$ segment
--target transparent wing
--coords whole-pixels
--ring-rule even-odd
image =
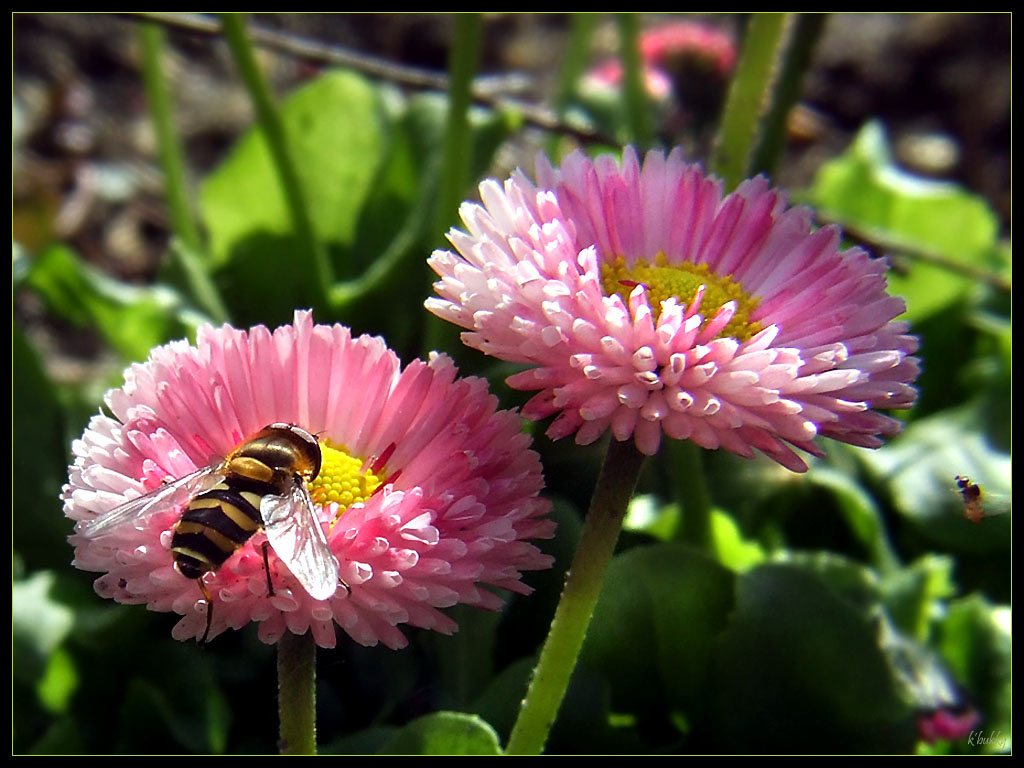
[[[287,496],[272,495],[264,496],[261,502],[260,509],[265,531],[270,545],[311,597],[324,601],[334,594],[338,585],[338,564],[330,549],[309,494],[303,483],[296,481]]]
[[[170,483],[163,485],[144,495],[118,506],[83,524],[79,532],[89,538],[97,538],[111,533],[124,524],[144,518],[161,510],[186,504],[196,495],[212,488],[224,479],[225,475],[219,471],[219,466],[203,468]]]

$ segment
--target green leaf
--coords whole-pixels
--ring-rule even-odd
[[[289,255],[303,245],[292,229],[292,218],[262,131],[252,127],[235,146],[227,160],[201,184],[201,211],[208,230],[211,256],[221,268],[222,295],[242,320],[285,320],[296,306],[309,306],[316,293],[309,283],[316,277],[295,270]],[[325,73],[287,98],[279,110],[316,236],[324,243],[333,260],[340,261],[355,239],[357,224],[390,140],[389,127],[377,89],[357,74],[336,71]]]
[[[387,135],[376,90],[359,75],[337,71],[325,73],[287,98],[280,108],[291,149],[305,188],[316,233],[326,242],[346,244],[352,241],[358,217],[385,147]],[[238,246],[259,231],[279,235],[289,235],[291,223],[277,175],[261,132],[253,127],[240,140],[226,161],[203,182],[201,194],[202,210],[209,232],[211,253],[221,264],[233,257]],[[283,264],[287,265],[287,251],[277,255]]]
[[[32,683],[42,676],[49,658],[70,634],[74,623],[74,615],[70,608],[52,598],[50,593],[56,582],[56,576],[50,572],[39,572],[26,579],[14,582],[12,586],[12,652],[17,661],[13,668],[15,678]]]
[[[809,552],[799,551],[790,551],[779,555],[782,562],[802,569],[813,575],[866,617],[873,615],[879,606],[881,598],[881,587],[877,573],[861,563],[842,555],[826,551]]]
[[[835,500],[850,529],[870,554],[872,563],[877,567],[884,569],[895,567],[898,561],[891,548],[877,505],[874,500],[855,479],[848,474],[836,470],[819,463],[808,473],[807,480],[812,484],[828,489]]]
[[[116,726],[119,751],[128,752],[178,752],[183,748],[191,752],[216,753],[225,749],[232,716],[231,709],[218,687],[208,664],[185,662],[196,651],[187,647],[166,661],[169,670],[177,670],[177,682],[137,677],[127,683]]]
[[[735,609],[714,650],[712,681],[702,713],[715,744],[727,745],[729,752],[837,753],[907,751],[916,740],[909,710],[899,697],[886,660],[879,647],[876,630],[860,610],[804,570],[788,565],[764,565],[739,577]]]
[[[671,542],[676,535],[682,520],[679,506],[675,504],[662,505],[656,496],[649,494],[639,494],[630,499],[622,530],[644,533],[663,542]]]
[[[40,739],[31,746],[30,754],[43,755],[81,755],[84,751],[78,725],[73,716],[64,716],[52,722]]]
[[[416,719],[402,728],[384,745],[379,754],[442,755],[501,755],[502,751],[497,735],[493,728],[478,716],[456,712],[439,712]]]
[[[712,512],[712,538],[714,549],[719,562],[737,573],[741,573],[761,563],[766,559],[767,555],[760,545],[744,537],[735,521],[730,515],[717,510]]]
[[[39,253],[24,282],[40,295],[54,314],[76,325],[96,327],[107,342],[127,360],[145,360],[152,348],[171,339],[194,333],[196,316],[184,307],[179,296],[167,287],[140,288],[116,280],[85,263],[66,245],[54,245]]]
[[[906,568],[888,575],[882,582],[882,590],[886,606],[895,624],[907,635],[922,642],[928,640],[933,619],[941,613],[943,607],[940,602],[956,594],[957,590],[953,578],[954,562],[950,557],[930,554],[920,558]]]
[[[78,687],[79,677],[72,657],[62,648],[57,648],[49,657],[44,674],[37,685],[37,694],[42,705],[48,710],[55,713],[62,713],[67,710],[70,699]]]
[[[61,486],[67,479],[67,447],[64,433],[65,419],[53,385],[43,369],[40,358],[18,325],[13,325],[12,333],[12,431],[16,438],[17,449],[13,451],[12,470],[18,482],[12,484],[13,518],[12,538],[14,547],[25,560],[28,569],[66,567],[67,558],[66,537],[70,531],[70,523],[61,515],[56,513]]]
[[[1009,494],[1011,461],[1010,455],[994,449],[980,429],[980,415],[977,407],[972,404],[953,410],[947,410],[911,423],[902,434],[877,451],[861,453],[862,460],[888,484],[898,511],[914,523],[923,536],[956,552],[990,553],[1008,550],[1010,538],[1010,515],[989,516],[976,525],[965,518],[963,499],[957,491],[956,476],[965,476],[982,486],[986,493]]]
[[[715,636],[724,626],[732,605],[734,574],[698,551],[682,545],[661,544],[629,550],[612,559],[581,655],[582,663],[608,680],[613,692],[612,707],[617,711],[646,712],[662,708],[680,709],[687,713],[701,708]]]
[[[997,250],[998,219],[984,200],[951,183],[933,181],[910,175],[894,165],[882,127],[877,123],[868,123],[861,131],[848,151],[843,155],[823,165],[807,195],[807,200],[829,219],[838,222],[869,239],[914,252],[924,252],[952,262],[978,268],[994,267]],[[970,284],[969,279],[929,263],[914,261],[907,276],[889,273],[890,292],[907,297],[909,319],[918,320],[934,313],[958,299]]]

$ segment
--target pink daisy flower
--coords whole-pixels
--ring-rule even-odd
[[[107,393],[106,404],[113,418],[98,414],[72,448],[76,458],[63,493],[66,516],[80,522],[71,538],[78,568],[104,573],[94,583],[100,596],[182,615],[172,632],[176,639],[202,638],[207,628],[206,591],[214,603],[209,637],[257,621],[261,640],[273,644],[286,632],[311,632],[320,647],[334,647],[336,624],[358,643],[399,648],[408,643],[398,625],[405,624],[451,634],[458,625],[440,610],[461,603],[498,610],[503,600],[486,586],[527,594],[521,571],[548,568],[552,560],[526,540],[553,536],[554,524],[545,517],[550,504],[537,496],[543,485],[540,464],[515,412],[499,410],[483,379],[457,377],[453,362],[442,354],[403,367],[380,338],[353,337],[347,327],[314,325],[311,312],[296,312],[293,325],[270,330],[201,327],[196,347],[182,341],[154,349],[148,362],[128,368],[124,387]],[[267,426],[275,423],[294,424],[315,435],[323,456],[319,474],[308,483],[309,498],[330,550],[326,559],[332,580],[331,555],[337,563],[337,589],[325,599],[313,599],[259,530],[198,582],[183,576],[170,547],[189,497],[98,536],[85,535],[90,523],[119,505],[217,462]]]
[[[457,253],[436,250],[428,261],[440,278],[425,306],[439,316],[469,330],[462,341],[487,354],[532,367],[508,379],[513,388],[538,391],[523,411],[532,420],[557,415],[547,433],[553,440],[574,434],[577,443],[589,444],[609,430],[617,440],[633,439],[640,452],[655,454],[663,434],[750,458],[758,450],[795,472],[808,467],[792,447],[821,456],[814,440],[819,434],[857,446],[876,447],[900,430],[900,423],[874,409],[904,409],[915,403],[916,340],[896,318],[906,309],[903,300],[886,294],[886,264],[855,248],[840,252],[840,232],[834,226],[813,230],[809,209],[787,209],[782,194],[761,177],[746,182],[724,197],[721,184],[684,162],[679,151],[649,153],[642,167],[633,149],[626,149],[620,166],[610,155],[593,160],[578,152],[568,157],[559,171],[540,158],[536,185],[519,171],[503,184],[490,179],[479,186],[483,205],[464,203],[460,212],[467,230],[448,233]]]

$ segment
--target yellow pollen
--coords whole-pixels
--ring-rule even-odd
[[[325,443],[321,443],[322,462],[319,474],[309,485],[310,494],[315,504],[322,506],[336,502],[339,506],[338,518],[353,504],[364,501],[381,485],[383,480],[369,470],[362,471],[364,461]]]
[[[683,263],[670,265],[663,253],[659,253],[654,261],[636,260],[630,268],[622,256],[601,265],[602,287],[606,295],[619,294],[628,304],[628,296],[637,284],[646,286],[648,301],[656,316],[660,313],[661,302],[674,297],[680,305],[690,305],[700,287],[705,286],[700,311],[704,318],[704,324],[714,317],[720,307],[730,301],[736,301],[736,311],[732,319],[719,333],[719,337],[731,337],[743,342],[762,330],[761,324],[748,318],[758,305],[759,299],[746,293],[740,284],[729,277],[712,273],[706,264]]]

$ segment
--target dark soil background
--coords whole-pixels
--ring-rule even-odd
[[[168,227],[161,194],[161,179],[140,76],[140,58],[134,19],[115,15],[14,14],[13,19],[13,185],[15,238],[31,251],[56,238],[67,242],[89,260],[127,279],[145,279],[164,252]],[[900,161],[912,171],[958,181],[989,199],[1007,227],[1010,216],[1010,125],[1011,17],[1007,14],[839,14],[828,19],[809,71],[788,158],[777,180],[788,187],[805,184],[821,162],[843,149],[865,121],[876,117],[884,123]],[[248,102],[222,42],[211,36],[170,28],[168,66],[194,181],[213,167],[252,118]],[[256,15],[251,23],[437,72],[445,69],[452,18],[442,15],[296,15]],[[516,73],[517,97],[544,103],[563,52],[568,19],[565,15],[490,15],[486,17],[480,72],[485,75]],[[279,95],[317,73],[314,65],[270,52],[263,59]],[[594,34],[595,59],[614,45],[615,33],[610,20]],[[711,15],[699,20],[736,34],[742,18]],[[663,22],[668,17],[644,17],[645,25]]]

